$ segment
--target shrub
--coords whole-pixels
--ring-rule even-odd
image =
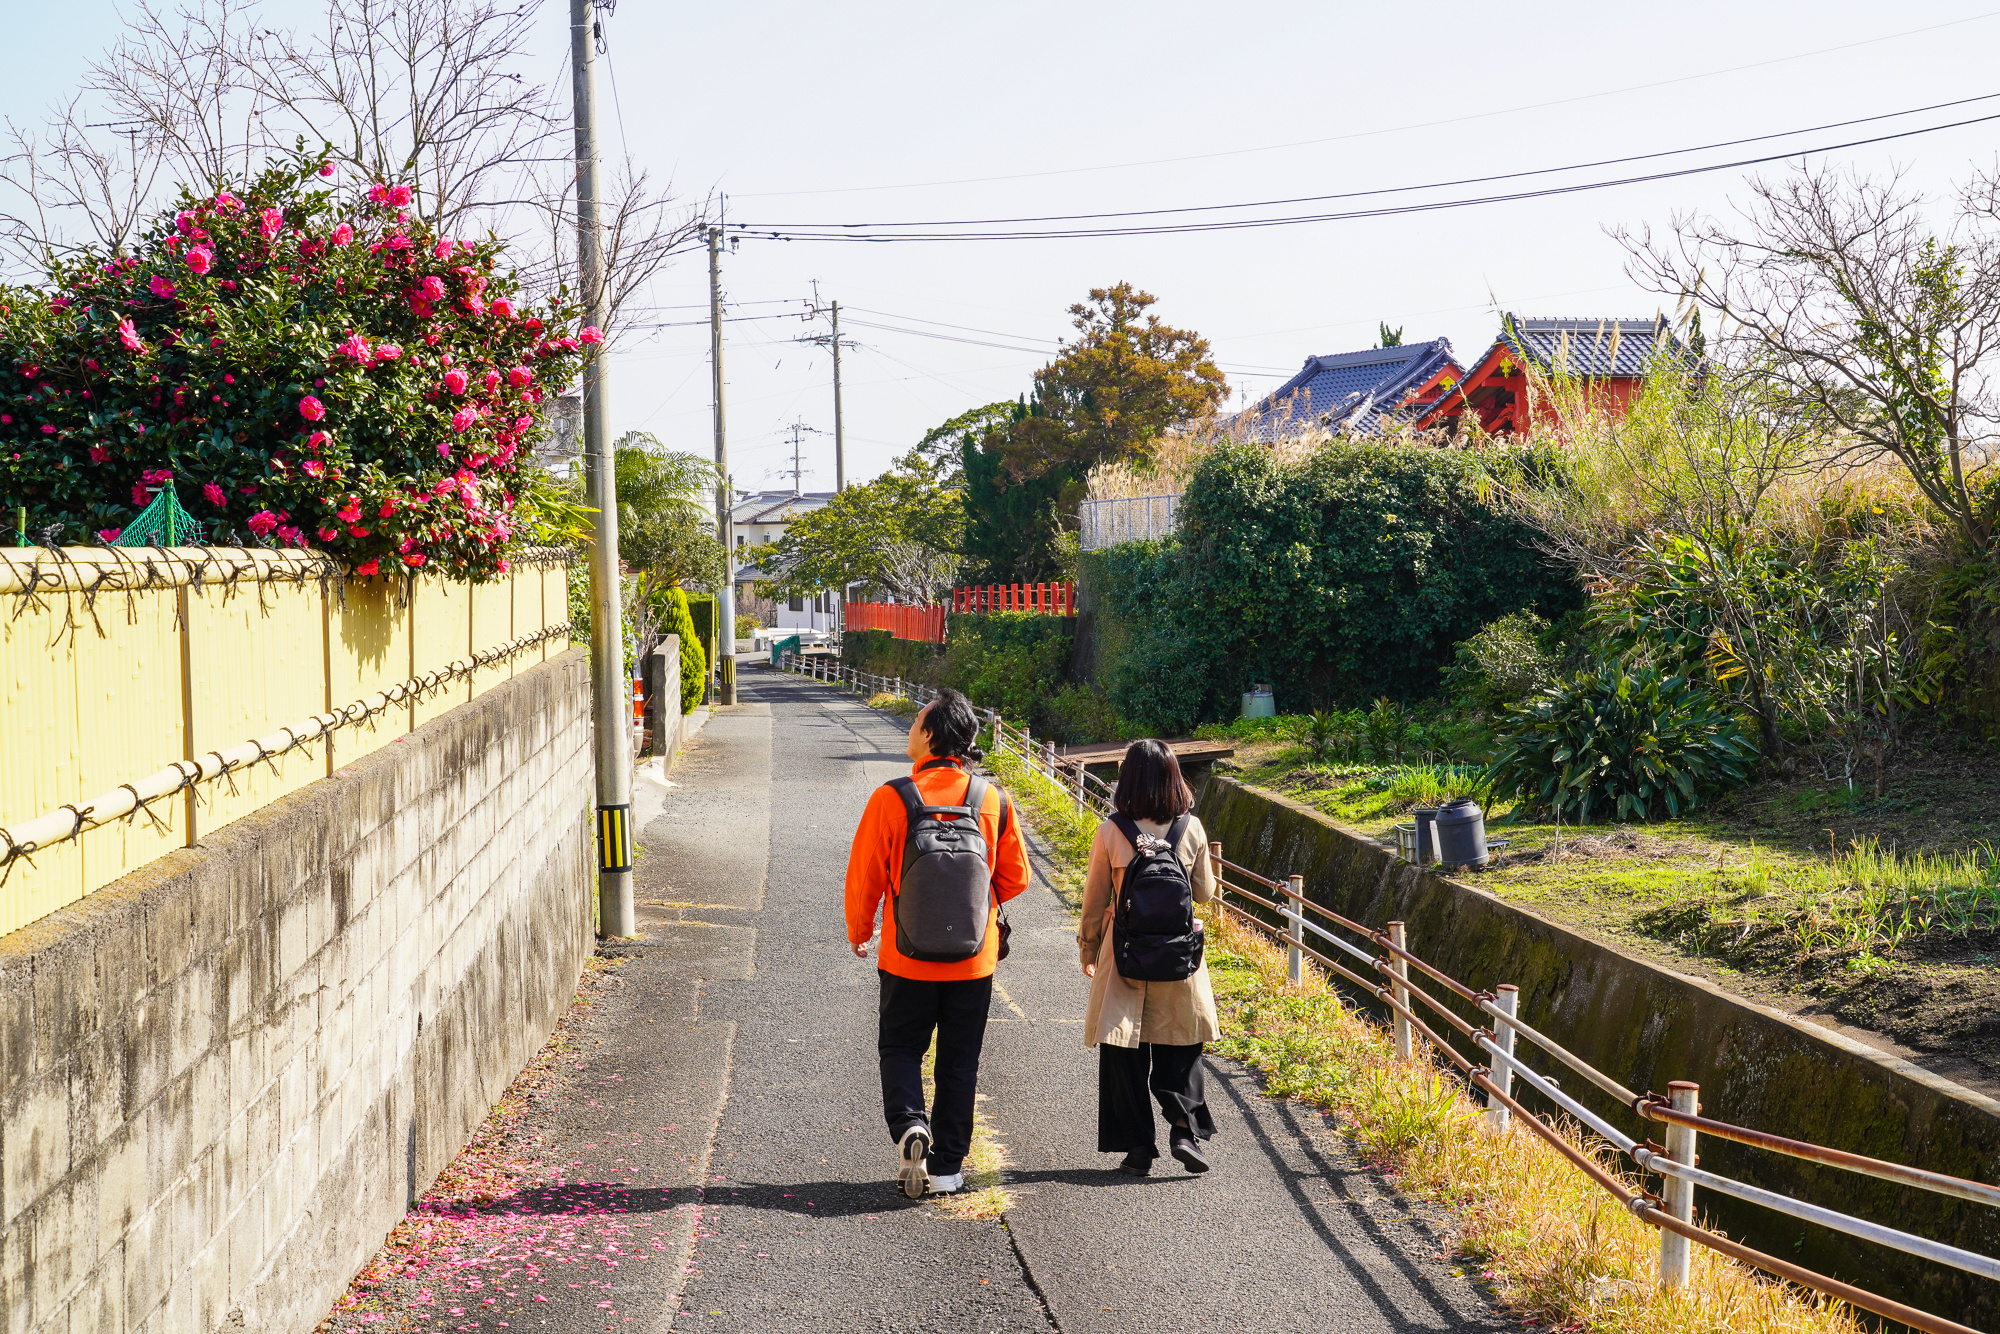
[[[1664,813],[1676,817],[1710,793],[1745,782],[1758,753],[1737,719],[1684,676],[1621,660],[1606,661],[1575,674],[1509,711],[1497,726],[1500,746],[1488,770],[1495,794],[1520,796],[1526,808],[1581,822],[1594,819],[1647,820]]]
[[[365,574],[423,566],[478,580],[503,571],[525,520],[519,502],[544,480],[530,453],[543,395],[573,381],[594,330],[572,331],[569,307],[526,305],[496,241],[441,239],[403,208],[407,190],[380,184],[350,200],[316,188],[318,162],[298,161],[205,196],[184,192],[175,211],[155,219],[124,257],[87,252],[51,264],[48,287],[0,291],[0,504],[26,508],[31,530],[51,524],[112,541],[161,485],[176,485],[197,519],[271,544],[324,548]]]
[[[1544,645],[1552,627],[1548,621],[1530,611],[1520,611],[1497,619],[1457,646],[1453,674],[1462,688],[1483,708],[1495,711],[1554,685],[1559,664],[1556,656]]]
[[[706,685],[708,670],[707,656],[691,614],[688,597],[682,589],[675,587],[667,590],[667,609],[662,621],[662,633],[680,635],[680,709],[684,717],[700,704]]]

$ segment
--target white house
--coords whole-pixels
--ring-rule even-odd
[[[791,521],[830,502],[835,492],[799,492],[778,490],[739,494],[732,511],[736,565],[735,583],[740,601],[751,592],[756,582],[768,576],[759,563],[758,549],[782,536]],[[794,598],[778,605],[774,612],[776,628],[833,631],[838,628],[840,594],[831,592],[812,597]]]

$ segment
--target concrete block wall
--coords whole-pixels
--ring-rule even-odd
[[[587,655],[574,649],[437,718],[385,748],[0,940],[0,1331],[10,1334],[310,1330],[419,1194],[462,1145],[565,1008],[591,943],[592,773]]]

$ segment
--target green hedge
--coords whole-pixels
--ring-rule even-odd
[[[842,661],[861,670],[960,690],[981,707],[997,709],[1005,718],[1028,725],[1034,733],[1065,744],[1120,739],[1126,734],[1102,689],[1070,680],[1078,619],[1027,613],[950,614],[947,619],[947,643],[943,648],[894,638],[884,631],[850,631],[843,636]]]
[[[1177,540],[1126,544],[1086,556],[1083,574],[1094,617],[1095,673],[1119,714],[1159,733],[1183,733],[1202,721],[1233,716],[1241,693],[1251,682],[1272,682],[1280,708],[1292,712],[1362,706],[1379,697],[1415,701],[1434,692],[1456,644],[1496,618],[1527,607],[1552,617],[1582,602],[1574,578],[1538,553],[1530,530],[1493,498],[1476,454],[1422,446],[1328,445],[1296,463],[1282,463],[1256,445],[1219,447],[1197,467],[1181,504]],[[1556,455],[1522,459],[1529,468],[1555,467]]]

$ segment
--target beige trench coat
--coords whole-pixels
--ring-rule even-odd
[[[1135,850],[1109,820],[1096,829],[1088,864],[1079,935],[1080,961],[1097,963],[1083,1028],[1087,1047],[1101,1043],[1130,1049],[1142,1043],[1190,1045],[1215,1041],[1220,1033],[1205,959],[1190,978],[1172,982],[1128,981],[1119,975],[1114,963],[1111,927],[1115,894]],[[1195,902],[1206,904],[1214,898],[1214,877],[1204,827],[1192,816],[1177,851],[1190,876]],[[1139,819],[1140,830],[1161,838],[1167,831],[1167,825]]]

